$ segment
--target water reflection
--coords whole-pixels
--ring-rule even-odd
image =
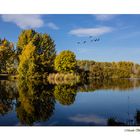
[[[55,109],[58,101],[61,106],[71,106],[75,101],[76,103],[76,96],[82,92],[87,93],[87,92],[91,92],[93,93],[98,90],[107,90],[111,89],[112,90],[119,91],[132,90],[137,88],[140,87],[140,80],[136,79],[114,79],[104,80],[94,79],[94,80],[86,82],[87,83],[69,84],[64,84],[58,85],[60,84],[53,84],[53,85],[46,82],[40,81],[24,81],[20,80],[16,81],[9,81],[1,80],[0,83],[0,112],[1,116],[7,114],[12,111],[15,111],[18,119],[21,125],[35,125],[35,123],[41,122],[41,123],[49,121],[52,116],[54,116]],[[95,113],[89,112],[92,114],[76,114],[67,118],[71,121],[72,121],[77,124],[78,123],[82,124],[86,123],[89,125],[107,125],[111,126],[116,125],[114,126],[120,125],[118,126],[125,125],[140,125],[140,111],[136,109],[136,113],[134,114],[133,121],[132,119],[128,121],[128,120],[123,121],[112,117],[107,118],[103,116],[98,116],[98,114],[93,114]],[[84,108],[80,108],[81,110],[78,110],[79,112]],[[97,104],[97,108],[98,110],[98,106]]]
[[[136,125],[140,126],[140,110],[137,110],[136,113],[135,117],[136,123]]]
[[[75,122],[82,123],[87,123],[89,125],[97,125],[95,126],[100,125],[106,125],[106,119],[104,118],[99,117],[101,116],[91,115],[83,115],[79,114],[77,115],[69,118],[69,119]]]
[[[65,105],[70,105],[74,103],[76,94],[77,92],[77,86],[76,85],[70,86],[72,85],[56,85],[54,89],[54,95],[56,100],[59,101],[60,104]]]
[[[14,102],[13,101],[16,97],[17,93],[16,86],[14,82],[7,81],[3,80],[4,81],[0,81],[0,115],[4,115],[8,113],[8,112],[13,110],[14,106]]]
[[[107,121],[107,125],[110,126],[140,126],[140,110],[137,110],[135,114],[133,119],[129,119],[124,122],[118,120],[114,118],[109,118]]]
[[[94,79],[87,84],[80,84],[82,85],[78,87],[79,89],[79,91],[84,92],[88,91],[86,92],[92,91],[104,89],[102,90],[121,90],[119,91],[129,90],[139,87],[140,87],[140,80],[134,79],[101,79],[103,80],[98,79]]]
[[[16,100],[18,100],[17,109],[16,107],[17,116],[19,119],[21,123],[21,124],[26,125],[33,125],[34,122],[47,121],[53,114],[55,103],[55,99],[52,93],[53,92],[53,88],[50,84],[49,86],[46,84],[42,82],[38,81],[19,81],[18,84],[19,98]]]

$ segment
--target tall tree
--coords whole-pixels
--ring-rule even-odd
[[[26,78],[27,73],[30,73],[28,72],[29,68],[29,67],[33,67],[31,63],[34,58],[35,50],[35,46],[33,46],[30,42],[29,44],[25,46],[23,50],[21,55],[20,56],[20,62],[18,68],[18,72],[20,77],[23,78],[23,77]]]
[[[19,57],[19,65],[18,70],[20,77],[41,78],[43,74],[44,74],[52,72],[54,68],[54,60],[56,55],[55,46],[54,42],[49,35],[45,34],[37,33],[36,31],[36,33],[29,43],[23,47],[21,54]]]
[[[30,30],[23,30],[19,36],[18,38],[17,47],[17,53],[20,54],[21,54],[21,53],[23,49],[33,38],[36,33],[33,29],[28,29]]]

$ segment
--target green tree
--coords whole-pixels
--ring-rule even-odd
[[[15,62],[15,54],[14,47],[13,43],[8,41],[9,40],[4,39],[0,41],[0,72],[3,73],[14,73],[12,72],[16,71]]]
[[[49,73],[53,71],[54,67],[54,60],[56,56],[56,53],[54,41],[52,39],[48,34],[43,34],[37,33],[34,37],[32,41],[32,42],[36,47],[36,60],[38,64],[37,64],[43,73],[47,72]]]
[[[72,73],[76,71],[76,57],[74,53],[68,50],[64,50],[66,51],[62,51],[59,55],[56,56],[55,61],[55,69],[59,72],[65,72]]]
[[[47,74],[53,71],[54,67],[54,60],[56,55],[55,46],[54,42],[49,35],[45,34],[41,34],[36,32],[36,33],[34,36],[26,46],[25,44],[22,50],[21,54],[19,57],[19,65],[18,70],[20,78],[21,77],[28,77],[35,78],[42,77],[43,74]]]

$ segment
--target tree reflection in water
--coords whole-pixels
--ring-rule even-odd
[[[55,103],[57,100],[60,104],[65,105],[72,105],[75,101],[75,100],[77,93],[80,94],[80,92],[93,92],[100,89],[107,90],[109,89],[114,90],[128,90],[140,87],[140,80],[132,79],[106,79],[102,80],[98,79],[94,79],[94,80],[86,82],[87,83],[69,84],[56,84],[52,85],[47,83],[48,82],[37,81],[39,80],[33,81],[25,81],[20,80],[16,81],[6,81],[4,80],[0,81],[0,115],[4,115],[13,110],[14,110],[14,104],[16,104],[16,110],[17,116],[22,126],[23,125],[33,125],[38,122],[47,121],[53,114],[55,107]],[[130,120],[128,120],[132,122],[121,122],[116,119],[112,118],[107,119],[108,125],[140,125],[140,111],[136,111],[136,113],[134,117],[133,122]]]
[[[75,85],[56,85],[54,91],[54,95],[56,100],[63,105],[70,105],[74,103],[76,94],[77,92],[77,86]]]
[[[55,99],[52,92],[53,87],[50,84],[49,86],[46,84],[39,81],[18,81],[18,87],[19,95],[18,102],[16,110],[17,112],[17,116],[19,119],[21,124],[26,125],[33,125],[34,122],[46,121],[47,120],[52,116],[55,104]]]
[[[136,79],[93,79],[91,80],[90,80],[88,84],[86,84],[82,83],[79,87],[78,85],[78,91],[82,92],[86,92],[98,90],[121,90],[119,91],[129,90],[140,87],[140,80]]]
[[[0,115],[4,115],[8,113],[8,112],[13,110],[14,105],[13,101],[16,97],[17,93],[15,82],[2,80],[1,82],[0,80]]]

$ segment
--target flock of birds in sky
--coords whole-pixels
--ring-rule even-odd
[[[91,40],[88,41],[92,42],[99,42],[100,40],[100,38],[95,38],[94,40],[93,36],[89,36],[89,39]],[[79,42],[81,41],[77,42],[78,45],[83,44],[85,44],[89,42],[86,40],[83,41]]]

